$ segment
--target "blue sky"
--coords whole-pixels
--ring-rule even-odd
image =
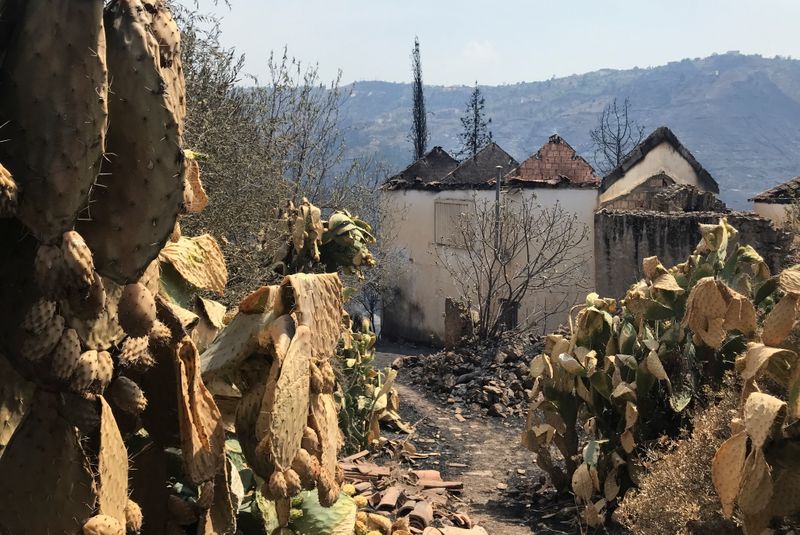
[[[796,30],[800,15],[800,0],[575,0],[567,1],[479,0],[231,0],[231,10],[210,0],[199,0],[201,11],[214,12],[223,17],[223,42],[247,54],[246,71],[256,75],[263,71],[269,51],[288,46],[290,54],[305,62],[317,62],[323,79],[332,79],[341,68],[344,83],[360,80],[408,81],[410,74],[410,51],[415,34],[420,36],[423,74],[425,84],[497,84],[540,80],[606,68],[648,67],[687,57],[700,57],[732,50],[769,56],[780,55],[800,58],[800,35]]]

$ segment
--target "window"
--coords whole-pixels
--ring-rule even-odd
[[[439,245],[453,245],[458,242],[461,214],[467,212],[469,206],[468,202],[448,200],[437,200],[434,204],[435,217],[434,228],[435,243]]]
[[[518,325],[519,302],[512,302],[505,299],[500,299],[500,314],[501,318],[499,323],[503,326],[501,330],[506,331],[516,329]]]

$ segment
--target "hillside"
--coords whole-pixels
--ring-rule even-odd
[[[612,98],[630,96],[635,117],[649,131],[661,125],[669,126],[721,185],[721,198],[734,208],[746,208],[748,197],[800,173],[800,60],[774,59],[730,53],[701,59],[688,59],[649,69],[604,70],[547,81],[483,87],[488,115],[492,118],[492,131],[497,142],[518,159],[524,159],[545,142],[550,133],[558,132],[592,162],[589,132],[595,125],[599,111]],[[380,82],[358,82],[344,107],[343,116],[350,156],[371,154],[388,162],[398,171],[409,162],[411,149],[407,137],[410,126],[411,86],[407,84]],[[440,144],[448,150],[455,149],[460,126],[459,119],[471,88],[427,86],[425,90],[431,146]]]

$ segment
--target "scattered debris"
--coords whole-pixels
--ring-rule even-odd
[[[343,489],[352,491],[353,498],[359,509],[358,518],[368,529],[382,530],[381,525],[392,526],[391,533],[403,532],[436,535],[458,535],[462,534],[487,535],[486,529],[476,525],[467,513],[455,509],[461,503],[455,496],[463,487],[463,481],[445,481],[438,470],[428,469],[409,469],[392,460],[393,466],[384,466],[370,460],[369,452],[363,451],[343,459],[339,464],[347,483]],[[405,454],[407,460],[413,461],[417,454]]]
[[[521,416],[527,411],[527,394],[533,386],[529,371],[530,360],[541,351],[544,342],[537,336],[514,333],[506,333],[497,340],[468,342],[457,348],[444,350],[425,356],[398,357],[392,364],[393,369],[402,369],[412,381],[423,386],[454,407],[454,418],[460,422],[466,421],[468,413],[483,414],[500,417]]]

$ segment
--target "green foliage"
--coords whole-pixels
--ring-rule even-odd
[[[385,373],[375,369],[374,364],[376,335],[371,331],[368,320],[364,320],[359,331],[353,332],[341,341],[337,353],[338,369],[337,380],[338,384],[337,401],[340,407],[339,416],[340,427],[344,437],[344,452],[353,453],[366,449],[371,441],[379,437],[379,418],[385,412],[391,410],[389,399],[396,395],[390,390],[396,372],[387,369]]]
[[[281,244],[274,256],[275,268],[279,273],[316,272],[322,271],[333,272],[342,271],[360,276],[362,267],[372,267],[375,261],[367,246],[376,243],[369,224],[345,211],[335,211],[327,221],[322,219],[321,210],[304,199],[297,208],[291,201],[278,214],[278,226],[283,234]]]
[[[292,507],[290,526],[295,532],[307,535],[351,535],[355,523],[357,510],[354,500],[342,492],[333,506],[325,508],[320,504],[317,490],[301,492],[292,502]]]
[[[634,482],[637,463],[637,445],[650,443],[666,435],[673,437],[690,421],[687,409],[701,399],[702,386],[719,387],[725,371],[732,369],[735,357],[745,350],[746,339],[756,331],[756,311],[750,299],[770,278],[762,258],[749,246],[738,246],[729,256],[729,244],[737,233],[723,218],[718,225],[701,225],[703,239],[689,260],[668,270],[654,257],[644,259],[644,278],[630,288],[621,304],[593,293],[571,313],[571,336],[549,335],[543,354],[532,359],[531,372],[534,379],[532,403],[522,443],[537,453],[539,465],[548,472],[557,488],[565,489],[570,485],[581,503],[585,504],[584,519],[591,525],[599,524],[607,503],[617,498]],[[562,456],[563,466],[551,459],[550,447],[554,444]],[[592,500],[597,492],[604,497],[599,503]]]

